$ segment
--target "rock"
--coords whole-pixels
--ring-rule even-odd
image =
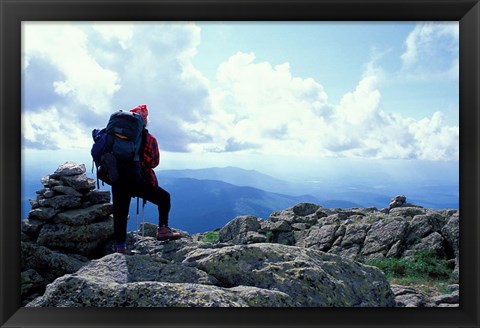
[[[87,225],[71,226],[63,223],[51,224],[47,224],[43,226],[38,237],[37,242],[39,245],[51,248],[77,253],[88,257],[93,255],[95,251],[101,248],[102,244],[106,243],[109,239],[113,237],[113,217],[111,217],[106,220]]]
[[[23,220],[21,223],[21,231],[33,238],[36,239],[42,227],[46,222],[44,221],[32,219],[27,219],[29,220]]]
[[[376,268],[362,265],[356,262],[347,261],[338,256],[300,247],[286,246],[275,244],[253,244],[244,246],[239,245],[221,248],[217,251],[196,252],[194,257],[187,257],[185,262],[193,265],[215,277],[226,287],[241,286],[250,286],[264,289],[275,290],[288,294],[292,299],[294,305],[303,307],[324,306],[395,306],[393,294],[383,273]]]
[[[406,197],[402,195],[398,195],[400,196],[397,196],[393,199],[391,201],[389,205],[389,209],[390,209],[404,205],[406,202]]]
[[[41,246],[31,243],[25,242],[21,242],[21,265],[22,271],[34,270],[42,276],[47,282],[51,282],[55,279],[68,273],[73,273],[83,266],[86,263],[74,257],[51,250],[46,247]]]
[[[60,165],[51,177],[55,179],[64,176],[68,176],[81,175],[87,172],[84,164],[79,164],[71,162],[67,162],[62,165]]]
[[[408,223],[402,218],[392,218],[394,219],[383,220],[375,222],[371,227],[366,237],[362,251],[362,254],[368,257],[386,256],[391,247],[399,240],[403,240],[408,228]]]
[[[419,243],[416,244],[409,248],[409,249],[418,251],[429,250],[433,250],[439,256],[443,258],[447,256],[446,255],[445,250],[443,245],[444,243],[444,238],[437,232],[433,232],[433,233],[424,238],[421,239]]]
[[[92,190],[86,194],[86,199],[92,204],[98,204],[109,203],[111,198],[111,194],[109,190]]]
[[[292,226],[284,220],[274,222],[270,221],[262,221],[261,224],[261,229],[266,232],[270,231],[273,232],[287,232],[292,231]]]
[[[56,193],[59,194],[69,195],[77,197],[82,197],[82,194],[74,189],[74,188],[66,186],[55,186],[51,189]]]
[[[404,250],[404,248],[402,240],[397,240],[399,241],[395,242],[385,256],[388,258],[400,258]]]
[[[406,218],[408,217],[412,218],[416,216],[417,215],[423,215],[427,213],[426,209],[420,207],[406,206],[398,207],[392,208],[389,212],[389,214],[393,216],[397,216]]]
[[[333,243],[335,239],[335,234],[340,225],[324,225],[320,227],[314,225],[309,231],[307,236],[304,241],[304,246],[309,247],[323,251],[327,251],[331,248]]]
[[[397,307],[433,307],[434,305],[428,295],[427,295],[412,288],[404,286],[396,285],[392,285],[391,288],[395,295],[395,300],[397,304]]]
[[[292,306],[292,302],[287,294],[277,291],[246,286],[240,286],[228,289],[208,284],[202,284],[191,282],[173,283],[162,280],[170,280],[177,281],[183,278],[190,280],[196,280],[199,275],[209,283],[216,282],[214,278],[208,277],[203,271],[185,266],[163,264],[150,256],[125,256],[118,254],[113,254],[98,261],[94,261],[75,274],[70,274],[60,278],[48,286],[45,294],[26,305],[28,307],[161,307],[207,307],[288,306]],[[174,273],[179,270],[189,270],[187,274],[178,276]],[[154,268],[147,275],[143,269]],[[163,281],[152,280],[152,277]]]
[[[60,210],[79,207],[81,204],[81,198],[76,196],[70,195],[59,195],[53,197],[40,200],[39,201],[39,205],[42,207],[50,207],[56,210]]]
[[[257,218],[253,216],[239,216],[234,219],[221,228],[219,232],[219,238],[220,242],[230,242],[236,244],[246,244],[252,242],[251,238],[248,238],[247,236],[249,232],[254,232],[258,231],[261,227],[259,222]]]
[[[436,305],[445,304],[454,304],[458,306],[459,302],[459,290],[455,291],[451,294],[446,294],[433,297],[433,303],[434,301]]]
[[[372,224],[365,224],[361,223],[359,224],[346,224],[346,228],[344,236],[342,240],[341,247],[347,248],[353,245],[362,245],[364,242],[368,232]]]
[[[95,185],[96,181],[87,177],[85,173],[80,175],[64,176],[60,176],[61,179],[66,185],[71,187],[78,191],[81,190],[90,190],[95,188]]]
[[[409,232],[406,238],[405,242],[407,245],[412,244],[416,242],[434,232],[441,230],[442,224],[441,220],[438,217],[430,215],[417,215],[411,220],[409,227]]]
[[[293,206],[292,210],[295,215],[302,216],[307,216],[311,214],[314,214],[319,208],[320,210],[320,206],[315,204],[309,203],[301,203],[294,206]]]
[[[62,223],[73,226],[76,226],[89,224],[104,220],[111,214],[113,213],[113,204],[109,203],[104,204],[99,204],[83,209],[76,209],[62,212],[57,215],[54,220],[55,223]]]
[[[44,278],[34,270],[33,269],[29,269],[27,270],[22,272],[21,275],[21,295],[24,296],[30,293],[34,290],[40,288],[45,285],[44,280]]]
[[[459,217],[457,216],[452,216],[441,230],[442,234],[445,238],[448,243],[453,250],[456,257],[458,257],[459,253]]]
[[[28,217],[29,220],[33,220],[48,221],[52,219],[56,214],[60,212],[60,210],[58,209],[53,208],[49,207],[39,207],[41,208],[36,208],[30,211]]]
[[[115,253],[106,256],[98,260],[91,261],[89,265],[79,270],[76,274],[93,281],[100,281],[108,278],[118,283],[140,282],[145,281],[152,281],[176,283],[196,283],[208,285],[215,285],[219,283],[215,278],[196,268],[179,264],[173,264],[166,260],[160,257],[145,255],[128,256],[126,257]]]

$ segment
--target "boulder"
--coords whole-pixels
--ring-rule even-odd
[[[26,307],[177,307],[270,307],[289,306],[293,305],[289,295],[278,291],[246,286],[238,286],[234,288],[225,288],[213,285],[216,280],[200,270],[187,266],[166,264],[150,256],[125,256],[118,254],[113,254],[87,265],[77,273],[66,275],[58,279],[47,287],[45,294],[28,303]]]
[[[51,282],[55,279],[66,274],[75,272],[83,266],[89,259],[85,259],[81,260],[76,257],[70,256],[66,254],[54,251],[46,247],[40,246],[36,244],[27,242],[21,242],[21,268],[22,272],[30,270],[34,270],[44,278],[47,282]]]
[[[432,215],[416,215],[412,220],[409,225],[409,231],[405,241],[406,245],[412,244],[416,242],[434,232],[441,230],[442,226],[446,223],[443,220],[436,216]]]
[[[331,248],[333,243],[335,239],[335,234],[340,225],[334,225],[330,224],[330,225],[317,226],[313,226],[309,231],[304,241],[304,246],[309,247],[323,251],[327,251]]]
[[[314,214],[319,208],[320,210],[320,206],[315,204],[309,203],[300,203],[294,206],[293,206],[292,210],[295,215],[302,216],[307,216],[311,214]]]
[[[395,295],[396,307],[432,307],[435,305],[432,301],[429,296],[413,288],[405,286],[397,285],[392,285],[391,288]]]
[[[424,238],[423,238],[416,244],[409,248],[409,250],[421,251],[426,250],[433,250],[439,257],[444,258],[446,257],[446,253],[444,247],[444,238],[438,232],[434,232],[429,235]]]
[[[254,242],[256,239],[251,237],[258,234],[251,234],[251,232],[257,232],[261,227],[259,221],[256,217],[252,216],[239,216],[234,219],[221,228],[219,232],[219,238],[220,242],[230,242],[236,244],[246,244]]]
[[[361,253],[367,258],[380,257],[386,256],[391,247],[399,240],[403,240],[407,231],[408,223],[405,219],[398,217],[391,219],[376,221],[371,227],[366,237],[363,248]]]
[[[215,251],[196,252],[195,256],[186,258],[185,262],[195,266],[218,279],[224,287],[247,286],[279,291],[289,295],[295,306],[305,307],[354,306],[358,307],[369,306],[395,306],[393,294],[383,273],[378,269],[355,262],[345,260],[338,256],[305,248],[275,244],[252,244],[252,245],[224,247]]]

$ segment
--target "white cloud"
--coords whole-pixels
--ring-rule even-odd
[[[200,28],[194,24],[169,23],[116,23],[109,25],[24,23],[24,69],[29,82],[42,80],[40,67],[44,62],[57,71],[49,75],[50,90],[56,97],[49,102],[43,96],[41,105],[35,106],[34,101],[24,101],[30,106],[22,111],[23,122],[22,131],[25,147],[65,149],[75,147],[89,148],[91,144],[90,130],[105,125],[109,114],[115,109],[128,109],[145,102],[149,107],[149,129],[158,138],[161,150],[181,152],[241,152],[272,154],[291,154],[338,157],[458,159],[458,127],[446,125],[439,113],[419,121],[389,112],[382,103],[382,96],[378,85],[384,73],[377,63],[385,53],[374,53],[371,61],[365,65],[365,73],[354,90],[345,94],[337,104],[329,103],[327,92],[317,80],[293,76],[289,63],[274,65],[266,61],[258,62],[254,53],[236,53],[218,67],[216,88],[212,89],[210,82],[191,64],[200,43]],[[419,66],[419,54],[429,49],[419,40],[432,40],[432,35],[445,36],[455,40],[455,29],[436,30],[436,26],[426,27],[427,31],[412,32],[409,51],[404,57],[406,67]],[[34,99],[35,91],[46,93],[43,86],[25,94]]]
[[[23,53],[28,58],[24,66],[28,70],[28,60],[33,56],[39,56],[45,58],[64,75],[64,79],[55,82],[52,87],[57,94],[69,97],[79,104],[85,106],[98,113],[108,112],[111,107],[111,98],[119,88],[118,82],[118,75],[113,71],[101,67],[91,55],[88,49],[88,35],[79,27],[70,25],[66,23],[24,23],[22,31],[23,43]]]
[[[442,78],[449,78],[458,79],[458,72],[459,62],[458,58],[459,48],[459,26],[458,22],[425,22],[417,25],[413,31],[408,36],[405,42],[406,51],[401,55],[403,66],[403,71],[411,78],[417,79]]]
[[[126,49],[131,45],[131,41],[133,36],[134,25],[133,23],[119,22],[97,22],[93,24],[93,28],[100,33],[103,38],[107,41],[115,40],[119,43],[122,49]]]
[[[322,86],[311,79],[305,79],[292,77],[288,63],[274,66],[267,62],[255,63],[255,54],[237,53],[219,66],[217,77],[220,87],[212,91],[213,114],[202,121],[188,125],[188,128],[211,136],[211,142],[191,145],[191,149],[211,151],[222,151],[246,149],[252,149],[268,153],[285,151],[285,146],[291,150],[302,146],[310,136],[305,135],[304,127],[314,121],[318,121],[316,112],[321,112],[323,106],[327,105],[327,96]]]
[[[203,121],[185,125],[191,130],[211,137],[209,142],[190,144],[190,151],[248,151],[256,153],[351,157],[447,160],[458,159],[458,127],[446,126],[439,113],[419,121],[386,111],[383,107],[377,76],[373,74],[379,70],[368,70],[353,92],[346,93],[337,105],[329,104],[327,96],[322,85],[312,79],[304,79],[292,76],[288,63],[274,66],[267,62],[255,62],[255,54],[237,53],[219,67],[218,76],[219,87],[212,92],[213,113]]]
[[[68,114],[63,113],[58,109],[54,107],[42,109],[36,112],[27,112],[22,115],[22,124],[23,142],[32,148],[59,149],[86,148],[91,146],[91,139],[86,136],[84,132]]]
[[[205,138],[182,128],[184,122],[193,122],[210,111],[208,82],[191,63],[191,59],[196,53],[200,40],[200,29],[192,23],[131,23],[127,22],[99,23],[34,23],[28,22],[23,24],[23,62],[24,76],[29,76],[24,87],[25,103],[30,107],[22,109],[25,115],[37,112],[47,107],[55,107],[62,119],[66,119],[67,114],[71,114],[72,119],[89,139],[91,129],[105,125],[110,113],[119,109],[127,110],[141,103],[146,103],[149,107],[150,113],[149,128],[162,142],[164,150],[185,151],[185,144]],[[44,79],[38,66],[47,64],[57,72],[49,75],[55,78],[48,87],[39,87],[36,82]],[[35,99],[42,99],[42,105],[35,104]],[[52,139],[45,139],[52,142],[52,147],[58,146]],[[50,101],[44,96],[40,97],[39,93],[50,96]],[[36,67],[31,67],[30,62],[35,63]],[[39,144],[28,144],[32,147]]]

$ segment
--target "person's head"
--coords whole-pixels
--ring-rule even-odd
[[[144,121],[145,125],[147,125],[148,117],[148,111],[147,106],[143,104],[144,105],[139,105],[136,107],[130,110],[130,112],[136,113],[142,116],[142,117]]]

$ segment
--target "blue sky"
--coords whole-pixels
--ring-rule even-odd
[[[263,162],[272,165],[287,158],[297,158],[296,165],[309,159],[311,163],[328,158],[446,162],[459,161],[459,101],[458,59],[459,53],[458,22],[295,22],[218,22],[112,23],[24,22],[22,26],[22,154],[25,167],[49,162],[58,165],[67,160],[89,161],[92,129],[104,126],[110,114],[117,109],[128,109],[146,103],[150,112],[149,130],[159,139],[163,168],[184,168],[233,165],[256,169]]]

